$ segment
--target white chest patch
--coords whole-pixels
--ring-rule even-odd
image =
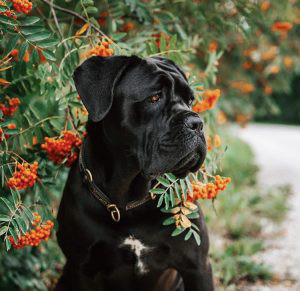
[[[140,274],[144,274],[148,272],[149,271],[147,267],[143,261],[142,258],[150,249],[150,248],[146,246],[139,240],[134,237],[134,236],[131,235],[125,239],[121,245],[121,247],[124,246],[129,246],[136,256],[137,260],[137,262],[136,266],[137,270]]]

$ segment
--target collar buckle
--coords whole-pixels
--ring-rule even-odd
[[[118,208],[115,204],[109,204],[108,206],[107,204],[107,209],[111,214],[112,219],[116,222],[119,222],[120,220],[120,212]]]
[[[93,182],[93,178],[91,173],[86,167],[84,170],[84,180],[88,182],[88,183],[92,183]]]

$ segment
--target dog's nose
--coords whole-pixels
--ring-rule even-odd
[[[202,131],[203,129],[203,122],[201,118],[197,116],[193,115],[189,115],[185,120],[185,126],[194,131],[198,130]]]

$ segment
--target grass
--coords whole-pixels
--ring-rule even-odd
[[[255,259],[264,249],[264,242],[262,238],[263,228],[262,222],[267,220],[270,223],[280,223],[284,218],[287,211],[287,199],[290,191],[288,187],[282,187],[268,190],[260,188],[256,181],[258,169],[254,161],[254,156],[249,146],[236,137],[225,134],[222,138],[224,144],[230,145],[224,156],[221,175],[232,177],[232,182],[226,191],[220,195],[214,203],[215,213],[212,209],[211,202],[203,201],[201,205],[205,213],[209,231],[211,236],[211,247],[210,251],[214,273],[218,290],[236,290],[238,285],[243,281],[255,282],[257,280],[269,280],[273,277],[271,267],[260,263]]]

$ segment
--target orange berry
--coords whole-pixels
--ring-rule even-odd
[[[77,148],[79,148],[82,142],[80,138],[76,136],[73,132],[69,131],[65,131],[63,132],[62,133],[63,137],[58,139],[52,138],[45,138],[45,143],[41,145],[41,148],[47,152],[49,160],[53,161],[56,164],[60,164],[64,161],[67,160],[66,164],[67,166],[71,166],[77,158],[77,154],[74,150]]]

